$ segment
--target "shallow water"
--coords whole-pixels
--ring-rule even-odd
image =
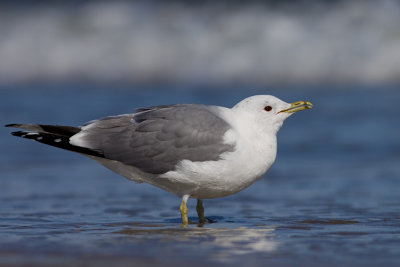
[[[395,266],[400,264],[400,110],[397,106],[400,98],[400,91],[389,88],[295,89],[291,88],[268,90],[211,90],[187,88],[170,89],[150,88],[131,90],[121,86],[112,91],[104,88],[73,85],[55,85],[35,88],[14,87],[0,89],[0,114],[2,123],[27,122],[78,124],[107,115],[131,112],[133,108],[156,104],[195,102],[231,106],[242,98],[254,94],[271,93],[289,102],[306,99],[315,105],[315,109],[295,114],[286,121],[279,134],[277,160],[265,177],[244,191],[229,197],[204,201],[206,215],[212,222],[204,225],[192,224],[185,228],[180,228],[179,209],[180,199],[152,186],[133,183],[81,156],[11,136],[9,129],[1,128],[0,183],[0,266],[82,266],[91,265],[102,266],[151,265],[178,266],[182,265],[201,266],[205,264],[261,266],[270,265],[285,266],[340,265]],[[189,218],[196,222],[195,201],[189,200]]]

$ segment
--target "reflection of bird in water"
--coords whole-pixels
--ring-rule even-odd
[[[139,240],[143,240],[143,238],[152,238],[155,236],[161,237],[162,240],[173,243],[192,243],[194,239],[197,247],[207,248],[212,250],[206,255],[216,260],[224,262],[229,262],[233,259],[232,256],[261,252],[266,253],[275,251],[280,243],[276,240],[274,232],[277,227],[269,226],[257,226],[230,228],[209,228],[199,227],[188,229],[188,231],[182,231],[176,228],[170,228],[168,224],[164,225],[160,224],[156,226],[143,224],[138,225],[130,224],[122,230],[115,232],[119,234],[128,235]]]
[[[215,238],[213,242],[216,246],[227,248],[230,254],[244,254],[258,252],[272,252],[277,248],[278,244],[274,239],[274,234],[273,233],[275,229],[273,228],[258,229],[258,228],[253,229],[244,227],[233,229],[227,229],[219,231],[221,229],[216,229]],[[225,259],[228,257],[223,257],[221,258]],[[230,256],[228,255],[220,255],[223,256]]]
[[[42,143],[80,153],[93,159],[117,173],[139,183],[146,182],[182,197],[180,209],[183,225],[188,224],[186,203],[189,197],[198,199],[196,208],[201,224],[205,221],[202,199],[222,197],[237,193],[250,185],[264,174],[274,162],[276,155],[276,135],[284,120],[295,112],[311,108],[313,104],[303,101],[288,104],[272,96],[261,95],[246,98],[230,109],[222,107],[191,104],[157,106],[138,109],[136,113],[109,117],[92,121],[80,127],[30,124],[10,124],[6,126],[29,130],[13,132],[13,135],[35,140]]]

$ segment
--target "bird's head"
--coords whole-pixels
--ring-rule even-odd
[[[269,95],[257,95],[245,99],[240,102],[233,107],[233,111],[241,117],[249,122],[249,123],[254,124],[266,131],[270,132],[271,130],[274,134],[281,128],[283,121],[294,113],[303,110],[309,109],[313,107],[311,103],[307,101],[299,101],[291,103],[287,103],[273,96]]]

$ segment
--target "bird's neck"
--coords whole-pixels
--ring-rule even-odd
[[[271,124],[265,125],[260,122],[253,114],[246,112],[241,111],[237,112],[234,111],[233,113],[235,124],[235,128],[245,135],[249,137],[259,138],[268,137],[275,138],[278,131],[281,127],[283,123],[277,123],[275,122]]]
[[[260,122],[256,121],[253,115],[241,112],[235,114],[235,124],[234,129],[247,141],[247,145],[260,154],[260,156],[269,156],[275,159],[277,143],[276,135],[281,125],[271,125],[267,126],[263,125],[260,125]]]

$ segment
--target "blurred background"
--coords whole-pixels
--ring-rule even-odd
[[[278,154],[275,164],[259,182],[238,194],[225,198],[205,201],[206,216],[217,222],[200,228],[191,224],[186,230],[179,227],[179,198],[151,186],[133,183],[107,170],[82,156],[11,136],[10,129],[0,127],[0,262],[1,266],[110,266],[125,266],[129,263],[152,266],[211,265],[263,266],[267,265],[326,266],[398,266],[400,259],[400,108],[400,0],[313,1],[178,1],[32,1],[0,1],[0,122],[80,125],[90,120],[110,115],[134,112],[135,108],[153,105],[179,103],[201,103],[231,107],[244,98],[256,94],[272,94],[288,102],[307,100],[315,104],[313,109],[297,113],[286,121],[278,135]],[[194,203],[189,201],[189,214],[195,222]]]
[[[360,84],[398,83],[400,79],[400,15],[400,4],[397,0],[367,1],[358,0],[352,1],[199,1],[84,1],[73,0],[69,1],[2,1],[0,11],[0,83],[53,82],[69,82],[73,81],[97,83],[172,84],[193,83],[207,86],[241,84],[265,85],[278,84],[316,84],[320,83],[341,84],[355,83]]]

